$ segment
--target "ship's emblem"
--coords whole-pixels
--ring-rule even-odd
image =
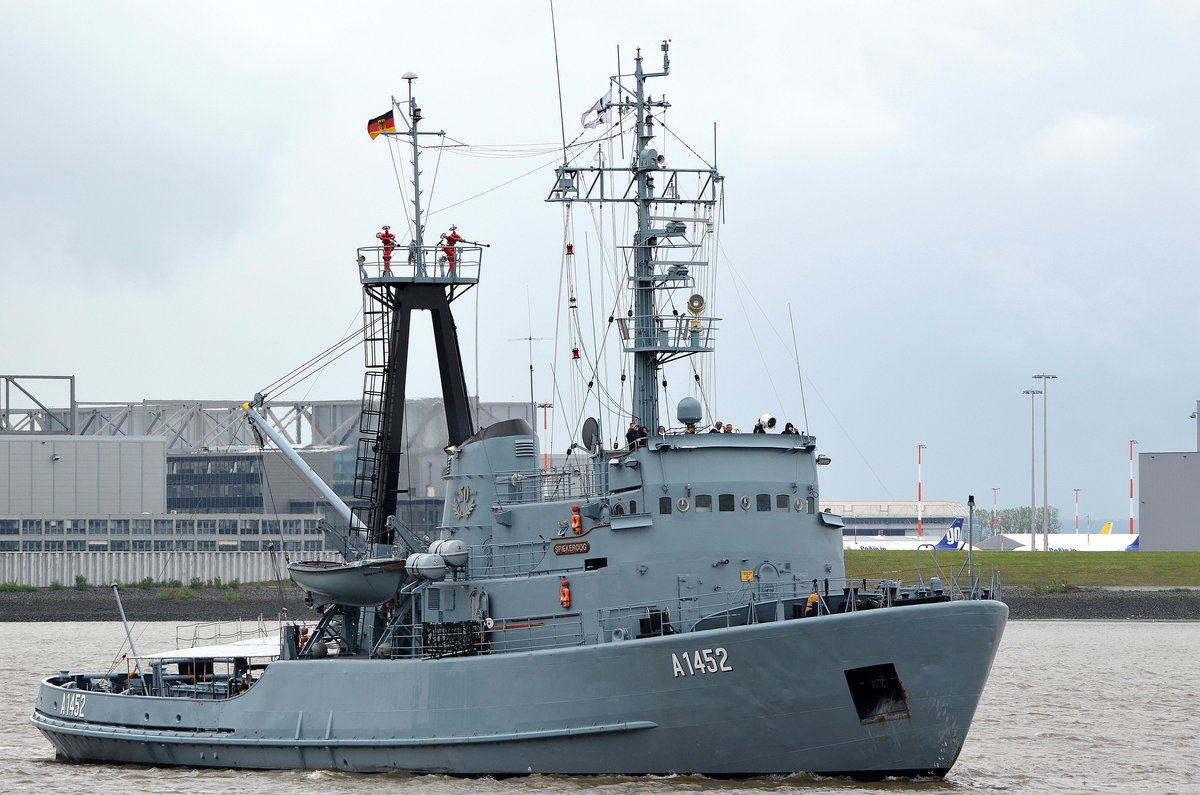
[[[455,496],[451,506],[455,516],[459,519],[466,519],[473,513],[476,503],[474,496],[476,492],[470,489],[467,485],[464,485],[455,492]]]

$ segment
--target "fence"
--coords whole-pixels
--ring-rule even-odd
[[[286,566],[282,556],[266,552],[177,552],[0,552],[0,582],[45,587],[57,582],[65,586],[74,585],[78,576],[83,576],[91,585],[106,585],[116,580],[126,583],[135,583],[149,577],[157,581],[179,580],[186,585],[193,578],[207,580],[218,577],[223,581],[262,582],[287,577]]]

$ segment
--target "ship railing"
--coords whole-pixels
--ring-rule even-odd
[[[958,567],[944,566],[939,563],[938,550],[931,546],[923,546],[917,549],[916,565],[914,576],[917,589],[940,590],[956,599],[1001,599],[1001,587],[1000,574],[993,564],[969,564],[966,560]]]
[[[736,591],[669,597],[657,600],[601,608],[597,613],[601,642],[608,642],[785,620],[880,608],[962,599],[999,599],[999,576],[993,570],[983,587],[985,572],[976,572],[973,588],[962,588],[952,576],[906,584],[895,575],[880,579],[825,579],[749,582]]]
[[[747,584],[738,590],[664,598],[660,600],[627,604],[599,609],[598,618],[602,642],[624,640],[692,631],[774,621],[797,617],[797,606],[804,607],[813,591],[811,582],[789,581],[762,581]]]
[[[498,504],[505,505],[589,498],[604,492],[607,487],[607,471],[598,471],[589,460],[577,466],[559,466],[533,472],[508,472],[499,474],[496,478]]]
[[[244,622],[240,619],[229,621],[203,622],[179,626],[176,630],[176,648],[181,649],[200,646],[221,645],[256,638],[267,638],[270,634],[279,632],[283,622],[279,620],[268,621],[261,614],[254,623]]]
[[[582,613],[577,612],[505,618],[489,622],[471,621],[440,624],[428,623],[417,625],[398,623],[392,625],[375,646],[371,656],[389,656],[393,658],[429,658],[522,652],[582,645],[585,641]]]
[[[455,247],[398,245],[394,247],[368,246],[357,249],[357,262],[362,283],[394,281],[452,284],[476,284],[479,280],[483,247],[475,246],[461,246]]]
[[[484,633],[485,650],[490,653],[519,652],[583,645],[584,635],[582,613],[575,612],[551,615],[510,618],[496,621]]]
[[[716,329],[719,318],[686,314],[671,315],[635,316],[631,318],[618,318],[617,322],[625,343],[623,348],[627,352],[656,352],[668,359],[687,354],[714,350]]]
[[[548,551],[548,542],[540,540],[531,542],[496,543],[490,542],[470,547],[470,568],[472,576],[483,579],[510,576],[517,576],[531,572],[542,562]]]

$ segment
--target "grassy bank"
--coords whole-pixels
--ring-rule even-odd
[[[976,565],[993,566],[1000,572],[1004,586],[1023,586],[1039,589],[1059,589],[1065,586],[1088,587],[1200,587],[1200,552],[976,552],[973,557]],[[917,554],[910,551],[883,551],[851,550],[845,556],[848,578],[874,580],[888,572],[907,582],[912,582],[917,566]],[[938,552],[937,563],[944,569],[956,570],[966,564],[966,552]],[[933,558],[926,552],[921,554],[920,563],[923,574],[932,568]]]

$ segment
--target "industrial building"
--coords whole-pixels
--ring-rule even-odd
[[[123,404],[75,402],[73,377],[0,376],[0,581],[37,585],[71,582],[80,573],[95,583],[150,576],[160,580],[186,558],[189,577],[253,580],[274,579],[282,569],[278,556],[333,557],[318,523],[325,519],[341,524],[328,504],[276,449],[260,449],[247,424],[239,401],[147,401]],[[296,449],[304,460],[346,502],[354,506],[360,401],[314,401],[271,405],[259,411]],[[407,489],[397,504],[396,517],[419,537],[430,537],[441,519],[445,433],[441,399],[406,401]],[[475,408],[481,425],[531,415],[528,403],[479,403]],[[60,387],[57,404],[41,395]]]
[[[935,542],[944,535],[956,519],[968,519],[968,512],[961,503],[948,501],[904,501],[898,502],[878,501],[828,502],[822,501],[821,508],[841,516],[844,522],[843,536],[892,536],[931,537]]]
[[[1200,401],[1196,401],[1196,409],[1191,415],[1197,424],[1196,450],[1186,452],[1139,452],[1138,461],[1140,549],[1146,551],[1200,551],[1200,449]]]

